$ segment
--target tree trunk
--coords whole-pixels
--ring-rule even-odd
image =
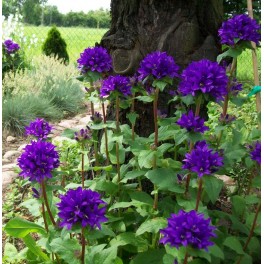
[[[170,55],[174,57],[176,63],[183,69],[192,61],[196,61],[205,58],[214,61],[219,53],[221,47],[217,45],[217,31],[222,21],[223,13],[223,5],[222,0],[148,0],[111,0],[111,15],[112,17],[110,30],[103,37],[100,44],[108,49],[113,59],[113,68],[115,74],[132,75],[136,72],[140,62],[148,53],[158,50],[165,51]],[[145,105],[138,102],[135,106],[135,111],[141,115],[135,131],[142,136],[146,136],[153,132],[152,109],[149,104]],[[166,112],[170,115],[176,110],[174,105],[166,105],[171,96],[165,91],[159,96],[159,109]],[[108,112],[109,117],[114,118],[114,112],[110,108]],[[121,122],[126,122],[124,112],[121,116]]]

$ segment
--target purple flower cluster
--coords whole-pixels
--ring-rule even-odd
[[[243,90],[242,85],[243,84],[236,81],[238,80],[234,78],[231,82],[230,88],[230,92],[233,96],[237,96],[239,92]]]
[[[249,147],[252,151],[250,153],[251,159],[257,161],[258,164],[261,164],[261,145],[259,141],[258,140],[255,144]]]
[[[43,139],[47,138],[47,135],[51,133],[52,128],[49,124],[48,122],[47,122],[43,119],[37,118],[36,120],[31,122],[28,127],[25,127],[26,133],[26,135],[30,135],[34,136],[39,139]]]
[[[203,214],[198,213],[194,210],[187,212],[181,210],[176,214],[172,214],[170,218],[168,218],[168,226],[160,232],[165,236],[159,241],[164,244],[169,244],[177,249],[181,246],[185,247],[190,246],[193,248],[202,249],[208,250],[207,247],[215,244],[209,240],[217,235],[214,232],[216,228],[210,225],[210,218],[205,219]]]
[[[29,177],[29,180],[32,181],[42,182],[46,178],[51,178],[52,176],[51,171],[59,166],[59,156],[56,150],[54,145],[49,142],[41,141],[31,141],[31,144],[29,144],[24,148],[24,152],[22,154],[18,159],[18,165],[22,170],[19,175],[25,177],[23,178]]]
[[[252,41],[258,44],[261,38],[260,33],[260,26],[255,20],[244,14],[239,14],[241,15],[236,15],[224,22],[223,22],[221,27],[218,31],[221,41],[222,44],[227,44],[225,45],[233,46],[235,45],[237,40]]]
[[[16,43],[9,39],[7,40],[5,40],[3,44],[4,44],[5,50],[6,50],[8,54],[12,54],[18,51],[20,48],[19,44]]]
[[[91,130],[87,127],[87,129],[82,129],[79,131],[74,133],[74,137],[76,141],[81,142],[88,140],[90,140],[92,136],[92,134]]]
[[[102,73],[109,72],[112,68],[112,61],[111,57],[108,53],[107,50],[102,47],[94,47],[92,48],[88,48],[83,51],[80,55],[80,57],[77,61],[78,65],[78,67],[81,71],[84,74],[90,71]]]
[[[103,119],[102,115],[98,112],[95,112],[94,115],[93,114],[90,118],[93,122],[93,123],[97,124],[101,123]]]
[[[186,130],[190,132],[192,131],[202,133],[203,133],[210,128],[204,125],[204,119],[198,116],[195,116],[192,110],[190,110],[187,114],[183,114],[179,120],[175,123],[177,124],[182,128],[188,129]]]
[[[182,73],[182,80],[179,86],[179,90],[184,96],[187,95],[197,96],[201,93],[203,94],[207,94],[212,97],[215,101],[223,100],[223,97],[227,94],[227,90],[228,78],[224,68],[220,66],[217,62],[213,62],[205,59],[199,61],[190,63],[186,69]]]
[[[113,92],[117,92],[122,95],[127,96],[132,94],[131,89],[132,89],[129,78],[124,76],[117,75],[115,76],[110,76],[105,80],[103,81],[102,86],[100,90],[100,97],[104,97],[108,96]]]
[[[182,161],[185,163],[182,167],[183,169],[187,169],[198,174],[198,177],[201,177],[205,175],[209,175],[217,171],[217,168],[223,166],[223,157],[219,156],[218,152],[213,152],[213,150],[208,148],[208,146],[205,141],[198,141],[195,145],[194,149],[189,153],[185,154],[185,159]]]
[[[100,194],[94,191],[88,189],[86,190],[80,187],[75,190],[70,189],[65,195],[60,195],[61,202],[57,204],[59,211],[58,215],[61,220],[60,226],[65,227],[70,230],[73,225],[79,224],[83,227],[89,226],[93,230],[96,226],[101,230],[101,223],[105,222],[109,219],[105,218],[106,206],[101,206],[107,204],[100,199]]]
[[[144,80],[146,77],[151,76],[155,79],[160,79],[166,77],[174,78],[175,77],[179,77],[178,73],[179,69],[179,66],[175,63],[174,59],[165,52],[156,51],[147,55],[141,62],[138,71],[140,80]]]

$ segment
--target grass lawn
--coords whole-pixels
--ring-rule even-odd
[[[78,59],[81,52],[86,48],[90,46],[94,46],[96,42],[99,42],[104,34],[108,29],[85,28],[77,27],[58,27],[58,29],[65,40],[67,44],[67,50],[70,58],[70,62],[73,63]],[[26,56],[36,56],[41,54],[41,47],[43,43],[47,36],[48,30],[49,32],[50,27],[36,26],[25,26],[24,29],[25,36],[30,38],[34,34],[38,38],[38,42],[36,47],[31,47],[30,49],[26,49]]]

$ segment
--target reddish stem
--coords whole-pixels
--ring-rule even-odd
[[[199,203],[201,199],[202,189],[202,185],[203,181],[202,183],[202,178],[199,179],[199,184],[197,196],[195,209],[197,212],[199,205]]]
[[[49,206],[46,192],[46,188],[45,185],[44,180],[42,180],[41,185],[43,196],[44,200],[47,210],[48,213],[51,221],[54,227],[55,225],[56,227],[56,223],[54,219],[51,211]]]

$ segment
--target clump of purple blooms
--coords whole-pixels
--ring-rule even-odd
[[[227,89],[228,79],[224,68],[220,66],[217,62],[213,62],[206,59],[202,59],[202,60],[195,62],[190,63],[187,68],[183,70],[181,77],[181,81],[179,85],[179,90],[183,96],[189,95],[196,96],[200,94],[206,94],[213,98],[212,99],[217,101],[222,100],[227,93]]]
[[[78,67],[83,74],[87,73],[89,71],[97,72],[102,73],[109,72],[112,68],[112,61],[111,57],[108,53],[107,50],[102,47],[91,47],[93,48],[88,48],[83,51],[80,55],[80,57],[77,61],[78,65]]]
[[[96,226],[101,230],[101,223],[105,222],[108,220],[105,216],[106,210],[105,202],[100,199],[100,194],[96,192],[89,189],[83,189],[80,187],[75,190],[71,189],[67,191],[66,195],[60,195],[61,202],[57,204],[59,211],[58,215],[61,220],[60,225],[62,227],[66,227],[69,231],[75,224],[81,224],[82,228],[88,226],[93,230]]]
[[[115,76],[109,76],[108,78],[103,81],[102,86],[100,90],[100,97],[104,97],[108,96],[113,92],[119,92],[117,93],[124,96],[128,96],[132,94],[132,90],[131,92],[132,87],[129,78],[124,76],[117,75]]]
[[[93,114],[90,118],[93,122],[93,123],[97,124],[101,123],[103,119],[102,115],[98,112],[95,112],[94,115]]]
[[[88,140],[90,140],[92,136],[92,133],[90,129],[89,128],[88,126],[86,129],[82,129],[79,131],[74,133],[74,137],[76,141],[81,142]]]
[[[18,44],[13,41],[9,39],[7,40],[5,40],[3,44],[7,53],[10,54],[16,53],[20,48],[19,44]]]
[[[249,146],[249,147],[252,151],[250,153],[251,159],[257,161],[258,164],[261,164],[261,144],[258,140],[254,145]]]
[[[164,244],[169,244],[177,249],[181,246],[185,247],[190,246],[193,248],[202,249],[208,250],[208,246],[215,245],[210,239],[217,236],[214,232],[216,228],[210,225],[210,218],[205,219],[203,213],[198,213],[194,210],[187,212],[181,210],[176,214],[171,214],[171,216],[168,220],[168,227],[161,230],[161,234],[165,236],[159,241]]]
[[[235,77],[231,82],[230,88],[230,92],[233,96],[237,96],[239,92],[243,90],[242,85],[243,87],[242,83],[239,83]]]
[[[187,169],[193,172],[197,173],[198,177],[201,177],[205,175],[209,175],[215,172],[216,172],[219,167],[223,166],[223,157],[220,156],[217,152],[213,152],[213,150],[209,148],[206,142],[207,141],[198,141],[195,145],[193,150],[185,155],[185,159],[183,160],[184,164],[182,167],[183,169]]]
[[[39,139],[43,139],[47,138],[48,134],[51,132],[52,128],[49,124],[48,122],[47,122],[43,119],[37,118],[36,120],[31,122],[28,127],[25,127],[26,133],[26,135],[30,135],[34,136]]]
[[[140,80],[144,80],[146,77],[150,76],[155,79],[160,79],[166,77],[172,78],[179,77],[178,70],[179,72],[179,66],[175,63],[174,59],[165,52],[156,51],[147,55],[141,62],[138,71]]]
[[[204,125],[204,119],[199,116],[195,116],[192,110],[190,110],[187,114],[183,114],[180,119],[176,122],[181,128],[185,128],[186,130],[190,132],[192,131],[202,133],[203,133],[210,128]]]
[[[22,170],[19,175],[25,178],[29,177],[29,181],[36,181],[40,183],[46,178],[52,178],[52,173],[51,175],[52,170],[58,167],[60,163],[59,160],[59,156],[53,144],[49,142],[43,141],[31,141],[31,144],[29,144],[24,148],[24,152],[22,154],[18,159],[18,165]]]
[[[223,22],[221,27],[218,31],[221,41],[222,44],[225,44],[230,46],[234,46],[237,42],[239,40],[256,42],[254,43],[259,44],[260,38],[261,40],[260,31],[260,26],[255,20],[244,14],[240,14],[234,16],[226,21]]]

